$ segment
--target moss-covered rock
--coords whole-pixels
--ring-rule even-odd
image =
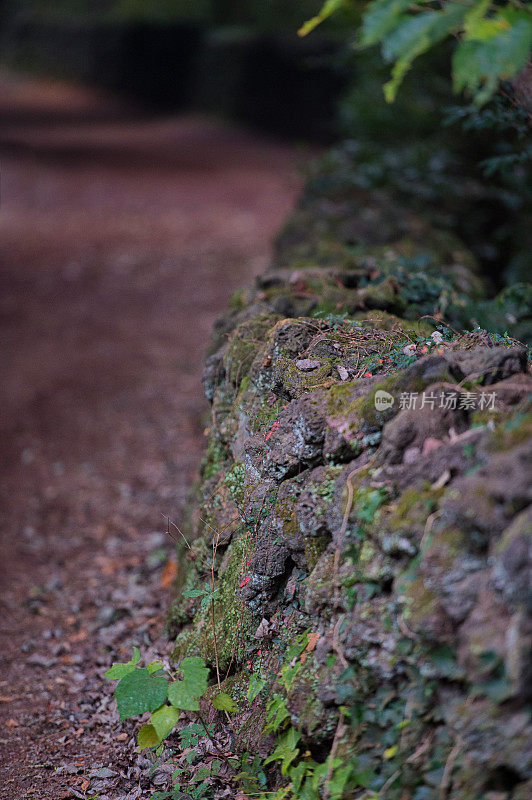
[[[406,215],[383,197],[347,194],[332,198],[307,196],[280,236],[272,268],[232,299],[230,310],[217,325],[204,381],[214,414],[193,519],[193,550],[180,553],[180,590],[216,586],[212,604],[186,596],[174,604],[175,623],[181,625],[173,657],[198,653],[227,677],[224,685],[239,698],[235,724],[237,747],[272,751],[274,741],[263,734],[266,695],[286,704],[286,725],[296,727],[313,757],[324,758],[333,745],[344,764],[356,764],[359,783],[346,790],[345,798],[358,797],[359,787],[390,800],[489,800],[523,800],[532,777],[532,731],[525,711],[531,695],[532,607],[529,594],[532,530],[532,383],[525,349],[507,335],[455,330],[473,303],[487,303],[474,261],[454,238],[433,230],[416,215]],[[249,673],[265,677],[265,691],[251,702],[246,699]],[[306,630],[309,644],[292,649]]]

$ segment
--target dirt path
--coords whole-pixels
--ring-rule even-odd
[[[235,287],[266,266],[270,238],[292,204],[298,184],[293,151],[199,119],[136,120],[109,99],[60,85],[4,80],[0,99],[2,167],[0,222],[1,314],[2,319],[0,411],[1,461],[1,538],[0,743],[2,800],[143,797],[137,768],[124,757],[128,736],[118,724],[102,675],[109,663],[133,644],[164,651],[161,620],[171,573],[163,564],[169,551],[161,513],[178,520],[202,451],[202,356],[213,320]]]

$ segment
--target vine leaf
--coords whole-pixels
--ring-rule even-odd
[[[168,697],[171,704],[176,708],[189,711],[196,711],[200,708],[198,700],[207,691],[209,671],[205,666],[203,658],[193,656],[183,659],[180,665],[180,670],[183,676],[183,680],[171,682],[168,691]]]
[[[168,686],[166,679],[151,676],[147,669],[135,668],[119,681],[114,693],[117,704],[119,715],[121,721],[133,716],[140,715],[148,711],[153,712],[163,704],[167,696]]]
[[[251,674],[249,684],[247,692],[247,699],[249,702],[253,702],[266,685],[266,681],[255,674]]]
[[[112,680],[119,680],[126,676],[129,673],[133,671],[140,660],[140,652],[137,647],[133,647],[134,654],[131,660],[126,663],[122,663],[114,662],[110,669],[105,672],[105,677]]]
[[[196,711],[200,710],[198,698],[195,694],[191,692],[185,681],[175,681],[170,684],[168,690],[168,699],[174,708],[189,711]]]
[[[143,749],[149,747],[154,747],[158,745],[160,740],[154,726],[150,724],[146,724],[141,727],[137,736],[137,744],[140,749]]]
[[[179,718],[179,711],[173,707],[165,704],[151,715],[151,724],[155,730],[160,741],[161,741],[168,736],[175,726]]]
[[[190,692],[194,694],[198,697],[202,696],[207,690],[209,671],[206,667],[203,659],[196,656],[184,658],[179,667],[185,682],[189,688]]]

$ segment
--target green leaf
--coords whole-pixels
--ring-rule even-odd
[[[203,781],[210,776],[210,769],[206,767],[199,767],[193,776],[192,779],[193,782],[199,782]]]
[[[168,691],[168,698],[170,702],[175,708],[187,711],[198,711],[200,708],[197,696],[191,692],[189,687],[185,681],[176,681],[169,684]]]
[[[182,592],[183,596],[191,598],[194,598],[199,597],[204,595],[209,592],[208,591],[204,589],[200,590],[187,590]]]
[[[148,670],[150,674],[152,674],[158,671],[163,670],[165,669],[165,665],[163,663],[157,662],[151,662],[151,663],[147,665],[146,669]]]
[[[201,610],[205,610],[214,600],[219,591],[218,587],[213,592],[207,593],[203,596],[200,602],[200,606]]]
[[[172,682],[169,687],[168,696],[170,703],[176,708],[191,711],[196,711],[200,709],[198,699],[206,693],[208,682],[209,670],[205,667],[205,663],[203,659],[199,657],[187,657],[180,663],[180,670],[183,676],[183,680]]]
[[[486,13],[491,10],[492,0],[477,0],[474,6],[466,15],[464,21],[464,38],[468,40],[486,40],[509,28],[511,23],[506,19],[500,13],[487,17]]]
[[[209,672],[202,658],[193,656],[185,658],[181,663],[179,668],[183,675],[184,681],[187,685],[191,693],[198,697],[202,696],[207,691]]]
[[[508,23],[509,27],[486,39],[464,39],[459,45],[454,53],[452,66],[454,87],[455,91],[467,90],[472,94],[477,105],[483,105],[495,92],[501,79],[508,79],[517,75],[527,62],[532,46],[532,18],[530,14],[509,9],[503,9],[498,16]]]
[[[452,32],[460,28],[467,7],[457,3],[449,3],[440,11],[429,11],[406,16],[404,21],[399,25],[384,39],[382,47],[383,57],[388,61],[395,61],[392,71],[392,78],[384,87],[385,98],[389,103],[394,100],[398,89],[414,60]]]
[[[466,12],[464,19],[464,30],[466,33],[472,29],[481,19],[485,18],[486,13],[490,10],[492,4],[492,0],[475,0],[474,5]]]
[[[125,677],[129,673],[135,669],[135,665],[128,663],[113,663],[112,667],[105,672],[105,677],[109,679],[115,680],[119,680]]]
[[[353,773],[355,768],[353,764],[349,764],[334,770],[329,785],[329,794],[330,800],[340,800],[343,796],[348,782]]]
[[[298,35],[302,37],[306,36],[325,20],[331,16],[344,5],[345,0],[326,0],[319,13],[315,16],[304,23],[298,31]]]
[[[160,741],[160,739],[154,726],[150,724],[146,724],[141,727],[137,736],[137,743],[139,748],[142,749],[149,747],[154,747],[158,745]]]
[[[140,652],[137,647],[133,647],[134,654],[132,659],[126,663],[113,663],[112,667],[104,674],[106,678],[114,680],[120,680],[133,670],[140,660]]]
[[[352,776],[352,782],[357,785],[365,788],[369,788],[371,784],[375,781],[376,774],[370,767],[360,770],[356,769]]]
[[[302,761],[294,767],[290,767],[289,774],[291,782],[291,789],[293,793],[297,796],[301,787],[302,782],[306,772],[307,772],[307,763],[304,761]]]
[[[436,669],[438,676],[454,680],[458,680],[464,677],[464,670],[457,663],[455,650],[446,645],[443,645],[432,653],[430,657],[432,663]]]
[[[212,704],[218,711],[225,711],[229,713],[238,713],[238,708],[232,698],[228,694],[224,693],[220,693],[212,700]]]
[[[209,783],[206,781],[197,786],[197,787],[190,792],[190,797],[194,800],[206,800],[205,795],[206,790],[209,789]]]
[[[261,678],[255,674],[251,674],[247,692],[247,700],[252,703],[266,685],[266,681]]]
[[[268,705],[267,718],[267,724],[264,729],[264,732],[271,730],[275,732],[284,725],[285,721],[291,717],[286,704],[286,700],[282,696],[277,694],[273,698]]]
[[[139,715],[148,711],[153,712],[163,704],[167,696],[168,686],[166,679],[158,677],[152,677],[147,669],[137,668],[121,679],[114,692],[121,721],[133,716]]]
[[[291,764],[299,756],[299,751],[297,745],[302,735],[294,728],[290,727],[286,733],[280,738],[276,747],[272,754],[264,761],[264,765],[276,761],[281,761],[281,772],[286,775]]]
[[[367,12],[363,15],[360,43],[363,46],[370,46],[379,42],[394,28],[399,20],[404,17],[403,13],[411,4],[411,0],[375,0],[375,2],[370,3]]]
[[[160,741],[167,737],[175,726],[179,718],[179,713],[173,706],[164,705],[152,714],[151,719],[151,724],[155,729]]]

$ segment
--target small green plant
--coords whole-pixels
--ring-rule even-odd
[[[272,753],[263,761],[263,767],[276,763],[280,766],[282,775],[286,783],[275,791],[256,791],[254,795],[258,800],[320,800],[325,797],[329,800],[340,800],[349,786],[362,785],[357,779],[355,763],[346,764],[332,752],[324,762],[318,762],[313,759],[309,750],[305,747],[301,733],[292,725],[287,698],[297,676],[305,662],[308,651],[314,648],[317,636],[306,631],[294,639],[294,643],[287,648],[276,684],[276,689],[266,707],[266,722],[263,732],[276,734],[276,743]],[[255,785],[260,784],[260,774],[255,764],[255,781]]]
[[[104,675],[109,679],[118,681],[114,694],[119,715],[121,721],[130,718],[143,715],[148,711],[151,715],[149,723],[143,725],[138,732],[137,741],[139,748],[157,748],[173,731],[181,716],[181,712],[194,712],[197,716],[200,724],[191,731],[189,726],[187,735],[192,736],[197,734],[201,731],[212,740],[212,731],[204,722],[201,713],[199,701],[206,693],[208,689],[209,671],[203,659],[195,656],[184,658],[175,674],[159,662],[152,662],[144,668],[139,666],[140,654],[138,649],[134,648],[134,657],[128,663],[115,663]],[[227,693],[219,693],[210,701],[217,710],[233,713],[238,709]]]
[[[203,589],[182,591],[183,596],[191,598],[201,598],[200,605],[201,610],[204,610],[210,606],[211,602],[214,602],[219,590],[218,588],[212,590],[209,586]]]

